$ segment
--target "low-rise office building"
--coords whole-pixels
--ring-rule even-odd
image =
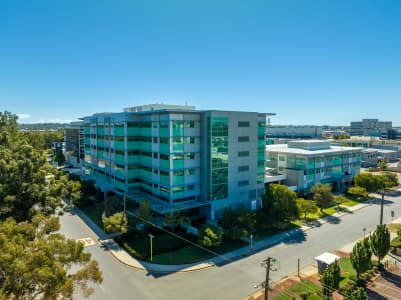
[[[269,138],[278,138],[301,139],[306,139],[321,138],[322,136],[323,126],[304,125],[300,126],[292,125],[271,125],[266,127],[266,136]]]
[[[103,191],[112,191],[138,202],[148,199],[152,202],[152,209],[161,214],[184,210],[194,215],[204,215],[211,219],[219,218],[226,207],[240,207],[254,209],[259,205],[264,189],[265,155],[265,130],[266,114],[250,112],[218,111],[214,110],[198,111],[193,107],[156,104],[129,108],[120,113],[101,113],[83,118],[85,137],[85,158],[86,176],[96,181],[96,185]]]
[[[377,167],[377,166],[379,159],[379,153],[378,149],[368,148],[366,148],[361,150],[361,167],[366,168],[373,167]]]
[[[266,146],[267,166],[276,170],[278,174],[286,174],[286,179],[285,183],[289,186],[296,187],[298,192],[309,192],[310,188],[318,183],[331,183],[334,191],[342,191],[351,185],[354,176],[360,173],[361,155],[361,149],[348,147],[335,146],[331,146],[329,141],[313,140],[300,140],[296,141],[290,141],[286,144],[270,145]]]

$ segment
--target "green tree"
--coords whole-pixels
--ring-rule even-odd
[[[117,195],[110,195],[112,196],[108,196],[105,203],[105,216],[108,217],[114,214],[123,210],[123,199],[121,196]]]
[[[333,290],[337,290],[339,287],[339,283],[341,278],[340,275],[340,268],[337,263],[338,262],[335,262],[331,264],[324,270],[320,280],[321,280],[323,287],[323,293],[325,297],[330,298],[331,298],[332,292]]]
[[[28,143],[22,134],[18,132],[16,123],[17,117],[7,112],[0,114],[0,220],[12,216],[18,221],[29,220],[33,212],[39,210],[50,214],[60,203],[63,193],[55,193],[55,184],[57,184],[58,176],[53,168],[47,163],[47,159],[43,150],[37,150]],[[61,183],[56,188],[60,191],[64,191],[64,187]]]
[[[263,209],[269,217],[277,221],[282,222],[289,222],[298,219],[298,209],[296,203],[297,195],[285,185],[275,184],[270,184],[266,190],[265,194],[262,197],[263,205]]]
[[[65,165],[64,164],[66,160],[64,154],[63,155],[62,151],[58,150],[59,151],[56,151],[54,158],[54,160],[58,165],[59,166]]]
[[[399,183],[398,178],[396,174],[391,172],[385,172],[382,174],[384,186],[385,188],[389,188],[394,187],[399,185]]]
[[[190,221],[189,217],[185,216],[178,212],[174,212],[164,216],[163,223],[166,226],[170,227],[173,232],[174,232],[176,227],[184,225],[190,223]]]
[[[150,224],[153,220],[153,218],[151,206],[151,201],[148,199],[146,199],[142,202],[141,202],[137,212],[141,222],[143,223],[145,232],[146,231],[148,231],[150,227]]]
[[[126,214],[123,213],[125,212],[120,212],[112,215],[103,219],[103,223],[105,231],[108,233],[121,233],[123,234],[127,232],[128,228],[128,220]]]
[[[358,197],[367,198],[368,196],[368,194],[365,188],[364,187],[356,186],[352,186],[354,187],[350,187],[347,189],[347,193],[354,196]]]
[[[360,300],[364,300],[368,299],[368,296],[364,288],[360,287],[353,287],[355,288],[346,289],[343,294],[345,299]]]
[[[314,200],[321,211],[326,207],[332,203],[333,199],[332,188],[330,184],[325,184],[319,183],[317,184],[311,188],[311,192],[313,193],[313,200]]]
[[[312,214],[317,212],[318,210],[318,206],[317,208],[316,202],[302,198],[298,198],[296,201],[297,207],[300,215],[303,215],[303,217],[306,221],[308,214]]]
[[[223,213],[222,217],[219,221],[219,223],[222,227],[224,232],[224,236],[228,237],[232,239],[238,239],[242,237],[248,236],[255,232],[256,222],[256,216],[254,212],[243,209],[239,209],[235,210],[231,208],[226,208]]]
[[[218,246],[221,244],[222,240],[222,233],[221,229],[215,226],[209,225],[205,225],[200,229],[199,234],[199,238],[198,243],[203,246],[209,247]]]
[[[382,159],[378,161],[378,166],[380,170],[385,171],[387,168],[388,161],[386,157],[382,158]]]
[[[91,255],[85,252],[83,244],[72,240],[68,240],[62,235],[56,232],[59,228],[58,218],[36,215],[31,222],[24,222],[18,223],[11,217],[0,223],[0,290],[6,299],[72,299],[74,291],[78,289],[87,297],[93,292],[88,283],[102,283],[102,276],[96,261],[90,259]]]
[[[355,185],[364,188],[369,193],[374,193],[380,190],[383,186],[383,177],[379,175],[375,175],[367,172],[364,172],[354,177],[354,181]]]
[[[379,264],[380,264],[381,259],[384,258],[390,249],[390,234],[385,224],[381,225],[377,225],[377,227],[375,231],[371,234],[369,239],[371,248],[374,255],[378,258]]]
[[[368,238],[366,238],[356,243],[353,248],[350,257],[351,262],[353,267],[357,273],[357,277],[359,278],[361,274],[370,269],[371,263],[372,252],[370,246]]]

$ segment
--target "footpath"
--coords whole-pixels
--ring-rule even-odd
[[[190,264],[174,265],[162,265],[138,260],[134,258],[129,254],[111,238],[115,235],[106,234],[103,230],[81,211],[75,207],[73,211],[89,228],[98,239],[101,244],[109,250],[110,254],[123,264],[131,267],[149,272],[161,273],[188,272],[200,270],[229,263],[241,258],[248,256],[282,242],[287,241],[293,238],[295,239],[300,232],[305,232],[326,223],[363,208],[370,205],[370,201],[350,207],[348,207],[342,211],[307,224],[303,226],[279,233],[262,240],[253,242],[251,250],[249,245],[207,260]]]

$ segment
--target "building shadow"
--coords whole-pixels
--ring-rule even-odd
[[[387,300],[387,298],[381,295],[377,292],[369,288],[367,288],[365,289],[367,293],[368,299],[375,300]]]

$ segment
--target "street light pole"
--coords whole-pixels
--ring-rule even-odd
[[[152,242],[154,237],[152,234],[148,234],[150,239],[150,259],[152,262],[153,258],[153,246]]]
[[[250,250],[253,251],[253,234],[251,234],[250,237]]]
[[[365,240],[365,238],[366,228],[361,229],[363,230],[364,235],[363,236]]]
[[[380,216],[380,225],[383,225],[383,216],[384,200],[384,188],[383,186],[382,195],[381,201]]]

